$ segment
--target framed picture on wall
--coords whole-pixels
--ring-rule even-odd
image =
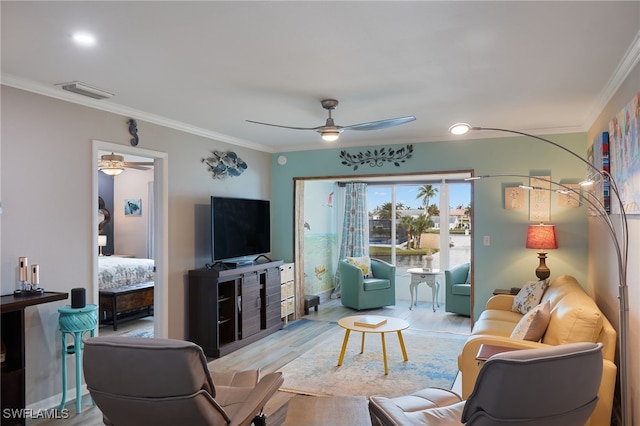
[[[551,177],[549,176],[530,177],[530,186],[537,188],[543,188],[541,189],[534,189],[529,192],[529,220],[539,222],[548,222],[550,219],[550,203],[551,193],[550,189],[551,183],[550,184]]]
[[[639,91],[621,112],[617,114],[610,122],[609,127],[611,172],[617,183],[621,200],[627,214],[640,214],[640,95]],[[617,202],[613,202],[612,213],[619,214],[620,210]]]
[[[140,216],[141,214],[141,199],[125,199],[124,202],[124,212],[125,216]]]
[[[558,206],[568,208],[576,208],[580,206],[580,202],[578,194],[579,194],[581,188],[579,184],[562,184],[566,187],[572,189],[568,194],[558,193]]]
[[[525,202],[525,190],[516,185],[512,187],[506,187],[504,196],[505,204],[505,209],[510,210],[520,210],[524,208]]]

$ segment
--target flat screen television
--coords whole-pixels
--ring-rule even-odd
[[[264,200],[246,199],[211,196],[211,240],[212,262],[222,261],[252,256],[259,256],[270,252],[270,201]]]

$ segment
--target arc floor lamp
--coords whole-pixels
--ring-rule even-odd
[[[558,191],[580,201],[593,209],[606,227],[613,244],[616,254],[619,282],[619,335],[619,348],[620,366],[619,370],[620,382],[621,408],[622,424],[626,425],[631,423],[631,412],[630,395],[628,385],[628,334],[629,308],[627,279],[628,241],[628,225],[624,203],[620,196],[617,183],[612,175],[607,170],[601,170],[578,154],[571,150],[557,143],[545,138],[523,132],[508,129],[472,126],[466,123],[458,123],[450,126],[449,131],[455,135],[462,135],[471,130],[476,131],[488,130],[515,134],[535,139],[552,145],[568,153],[586,165],[590,173],[586,180],[580,182],[580,186],[587,186],[594,183],[594,178],[609,182],[610,190],[613,195],[611,201],[617,203],[619,210],[619,229],[617,229],[611,217],[607,212],[603,203],[597,198],[585,195],[580,191],[554,181],[542,179],[556,186]],[[477,176],[470,179],[480,179],[484,177],[510,176],[515,177],[531,177],[527,175],[509,175],[495,175]]]

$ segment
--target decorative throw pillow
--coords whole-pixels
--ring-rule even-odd
[[[533,308],[526,314],[523,316],[514,329],[510,337],[514,339],[519,339],[533,341],[539,341],[545,333],[550,320],[550,303],[548,300],[545,304],[540,304]]]
[[[360,257],[346,257],[347,262],[361,269],[365,278],[372,277],[371,268],[371,260],[369,256],[364,256]]]
[[[539,304],[543,295],[549,284],[549,279],[538,281],[527,281],[525,284],[515,297],[512,306],[512,311],[523,314],[523,315],[529,312],[534,307]]]

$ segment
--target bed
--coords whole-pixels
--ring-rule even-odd
[[[113,324],[113,330],[117,330],[118,322],[137,317],[153,315],[154,265],[154,259],[131,258],[112,256],[98,256],[98,273],[100,316],[100,324]]]

